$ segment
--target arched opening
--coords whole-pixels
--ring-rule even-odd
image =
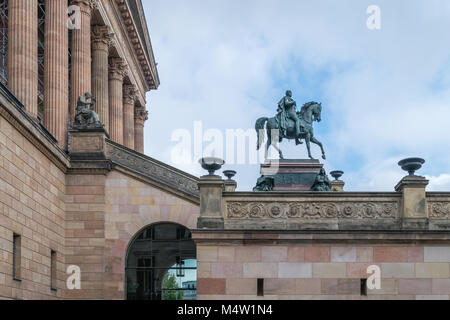
[[[126,293],[127,300],[194,300],[196,297],[196,249],[195,244],[191,237],[191,232],[186,228],[180,225],[172,223],[159,223],[150,226],[139,232],[128,248],[126,263]]]

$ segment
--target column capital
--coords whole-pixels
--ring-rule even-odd
[[[126,66],[123,59],[118,57],[113,57],[109,59],[109,75],[110,79],[122,81],[127,72],[126,71]]]
[[[93,0],[70,0],[70,5],[74,5],[80,7],[81,12],[85,14],[89,14],[90,15],[95,5],[95,1]]]
[[[104,26],[96,25],[91,27],[91,31],[92,47],[95,50],[105,50],[107,51],[109,46],[111,45],[111,41],[113,34],[108,26]]]
[[[123,86],[123,97],[124,103],[129,104],[134,104],[137,98],[137,90],[135,85],[131,84],[128,84]]]
[[[144,125],[144,123],[147,119],[148,121],[148,111],[144,108],[146,107],[136,107],[135,110],[135,122],[139,124]]]

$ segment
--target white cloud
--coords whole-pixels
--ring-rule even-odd
[[[146,153],[170,164],[171,137],[173,130],[180,128],[192,129],[194,120],[202,120],[204,129],[216,128],[225,133],[226,129],[251,129],[259,116],[274,116],[276,103],[286,89],[292,89],[299,104],[313,99],[324,102],[323,123],[315,124],[315,132],[326,148],[328,159],[325,165],[327,169],[344,169],[348,190],[392,190],[402,173],[395,163],[405,156],[423,156],[428,161],[421,172],[439,177],[450,171],[450,87],[450,43],[445,36],[450,27],[450,6],[447,0],[436,0],[421,2],[379,0],[382,22],[381,31],[371,31],[366,28],[366,9],[373,1],[292,1],[254,0],[239,1],[175,0],[170,1],[157,0],[144,3],[161,81],[160,89],[148,95],[150,118],[146,126]],[[241,190],[251,189],[259,173],[258,166],[234,166],[238,172],[237,179]],[[297,148],[291,143],[285,142],[282,147],[286,156],[293,158],[306,157],[305,147]],[[196,162],[181,168],[197,175],[200,169]],[[447,184],[436,184],[433,188],[449,188]],[[313,145],[313,153],[319,157],[318,148]]]
[[[450,174],[441,174],[441,175],[434,177],[436,176],[426,176],[427,179],[429,179],[429,184],[427,188],[428,191],[441,191],[445,190],[446,191],[450,190]]]

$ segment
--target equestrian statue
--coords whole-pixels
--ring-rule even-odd
[[[278,102],[277,116],[270,118],[264,117],[260,118],[256,121],[255,128],[257,132],[257,151],[264,142],[264,128],[266,129],[267,135],[267,142],[265,152],[265,158],[267,159],[269,149],[271,145],[279,152],[280,159],[284,159],[282,152],[277,145],[280,142],[285,138],[290,140],[295,139],[297,145],[302,144],[301,139],[305,139],[309,158],[314,159],[311,154],[310,147],[310,142],[314,143],[320,147],[322,152],[322,158],[326,160],[325,152],[322,143],[314,137],[313,126],[313,121],[321,122],[321,118],[322,104],[313,101],[306,103],[302,106],[298,113],[296,109],[296,103],[292,98],[292,92],[288,89],[285,96]]]

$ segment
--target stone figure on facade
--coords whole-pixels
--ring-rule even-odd
[[[274,178],[262,175],[262,176],[257,179],[257,181],[256,185],[253,189],[253,191],[273,191],[274,185]]]
[[[312,101],[304,104],[299,112],[296,111],[296,103],[292,98],[292,92],[288,90],[285,97],[282,98],[278,104],[277,116],[270,118],[264,117],[260,118],[256,121],[255,128],[257,132],[257,151],[264,142],[265,135],[263,130],[266,129],[267,139],[265,154],[267,160],[269,147],[272,146],[279,152],[280,159],[284,159],[281,151],[278,146],[278,142],[282,142],[283,138],[290,139],[295,139],[297,145],[301,143],[301,139],[305,139],[309,158],[314,159],[311,154],[310,147],[310,142],[314,143],[320,147],[322,152],[322,158],[326,160],[325,152],[322,143],[314,137],[313,124],[314,121],[321,122],[322,103]]]
[[[321,168],[320,171],[315,180],[314,183],[311,188],[311,191],[331,191],[331,184],[329,179],[325,171],[325,169]]]
[[[85,95],[78,98],[76,111],[74,123],[74,128],[103,128],[103,124],[100,122],[98,114],[93,110],[93,108],[96,102],[96,99],[92,97],[91,92],[86,92]]]

